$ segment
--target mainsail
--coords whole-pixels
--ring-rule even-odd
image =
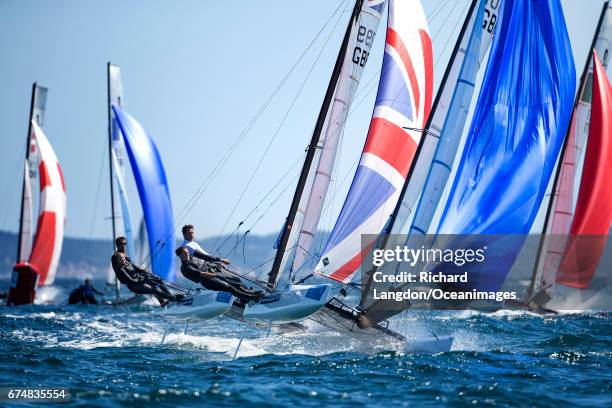
[[[344,204],[323,252],[322,258],[316,268],[316,272],[341,282],[349,282],[361,266],[361,234],[378,234],[386,223],[396,203],[418,144],[421,133],[418,129],[424,128],[431,107],[433,82],[433,62],[432,47],[426,17],[419,0],[393,1],[389,2],[387,32],[384,57],[376,102],[366,141],[358,167]]]
[[[326,92],[310,142],[288,214],[276,245],[277,249],[273,264],[268,276],[268,287],[275,290],[289,258],[300,240],[301,249],[298,257],[299,267],[309,252],[313,235],[319,219],[329,182],[329,174],[335,158],[338,139],[342,130],[347,111],[355,91],[356,82],[346,77],[354,73],[360,75],[368,58],[369,52],[384,4],[384,0],[357,0],[354,5]],[[321,137],[329,138],[330,149],[326,151],[324,160],[321,162]],[[307,223],[303,229],[304,214],[308,214],[306,218]],[[317,172],[317,163],[321,163],[321,172]],[[324,128],[328,131],[324,136]]]
[[[348,114],[368,58],[386,0],[364,2],[355,25],[356,29],[351,30],[348,50],[353,50],[345,55],[340,74],[335,90],[332,103],[327,113],[323,134],[320,139],[321,145],[318,164],[313,174],[312,186],[307,197],[307,202],[303,212],[300,232],[297,238],[297,246],[290,270],[292,272],[299,270],[306,260],[313,257],[312,246],[319,221],[331,179],[338,148]]]
[[[22,263],[27,262],[30,256],[32,247],[33,227],[33,213],[31,172],[28,160],[25,160],[24,165],[24,178],[21,215],[20,220],[20,227],[18,247],[17,263]]]
[[[175,244],[172,207],[166,175],[159,152],[151,137],[139,123],[117,105],[113,103],[112,108],[123,137],[134,177],[137,186],[147,228],[151,258],[150,262],[154,273],[167,280],[175,280],[174,261],[174,250]]]
[[[579,193],[570,232],[570,237],[563,255],[556,282],[563,285],[583,289],[588,287],[594,275],[605,246],[612,219],[612,180],[610,176],[612,169],[612,88],[596,51],[593,52],[594,69],[589,133]],[[590,234],[596,237],[583,237]]]
[[[497,30],[479,98],[460,162],[438,229],[438,233],[454,234],[525,234],[529,233],[544,195],[570,119],[575,91],[575,69],[568,35],[559,0],[534,1],[503,2],[501,22]],[[471,280],[478,289],[497,290],[504,281],[522,246],[522,240],[515,240],[504,248],[504,257],[495,259],[495,269],[487,261],[473,268]]]
[[[64,225],[66,212],[66,195],[63,175],[56,154],[36,121],[32,120],[32,137],[36,142],[40,156],[40,161],[38,170],[39,176],[40,191],[39,214],[35,238],[29,263],[36,267],[39,273],[39,285],[49,285],[53,283],[59,262],[63,240]]]

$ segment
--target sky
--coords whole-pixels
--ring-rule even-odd
[[[277,233],[286,217],[297,176],[326,89],[352,4],[346,0],[277,1],[139,0],[108,2],[89,0],[0,0],[0,50],[2,57],[0,111],[0,230],[17,231],[31,88],[33,81],[49,88],[44,130],[55,150],[64,172],[68,204],[65,234],[72,237],[111,238],[107,138],[106,67],[108,60],[121,67],[124,90],[124,108],[146,128],[159,148],[167,173],[176,223],[195,223],[200,238],[234,231],[241,219],[257,234]],[[320,227],[330,230],[345,196],[365,138],[373,106],[383,52],[385,19],[383,18],[344,132],[336,174]],[[468,7],[468,1],[422,0],[433,40],[436,89]],[[562,0],[578,76],[582,69],[602,5],[602,0]],[[134,213],[138,214],[136,190],[131,179],[127,181]],[[242,141],[217,172],[212,172],[237,139]],[[290,71],[288,79],[275,91]]]

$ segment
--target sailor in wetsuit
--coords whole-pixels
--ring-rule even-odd
[[[175,252],[177,256],[181,259],[181,273],[188,279],[196,283],[200,283],[204,287],[210,290],[217,291],[228,292],[241,299],[247,301],[258,301],[263,295],[264,291],[256,291],[245,286],[243,282],[237,277],[232,275],[224,270],[221,259],[195,251],[192,257],[186,247],[179,247]]]
[[[173,295],[165,285],[162,279],[155,275],[145,270],[134,265],[126,253],[126,248],[127,242],[125,237],[120,236],[115,241],[117,248],[111,259],[113,269],[119,281],[127,286],[129,290],[137,294],[152,294],[157,298],[161,306],[165,306],[169,301],[178,300],[183,297],[179,295]]]

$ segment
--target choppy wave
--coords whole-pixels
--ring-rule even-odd
[[[432,355],[410,355],[391,347],[368,345],[310,324],[306,332],[280,335],[248,328],[236,360],[232,358],[245,326],[226,318],[189,323],[185,334],[183,323],[172,324],[162,346],[161,340],[166,322],[152,306],[67,306],[35,305],[15,308],[0,307],[0,384],[20,386],[62,386],[71,389],[74,406],[123,406],[128,403],[144,406],[155,403],[167,406],[209,405],[222,406],[286,405],[317,406],[332,404],[338,406],[420,405],[425,406],[479,404],[509,406],[610,406],[612,399],[612,333],[609,313],[590,313],[543,316],[524,312],[412,312],[393,322],[391,328],[412,336],[451,335],[455,338],[451,352]]]

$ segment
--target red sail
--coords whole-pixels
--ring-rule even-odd
[[[570,232],[570,237],[559,270],[557,282],[564,285],[581,289],[587,288],[592,279],[604,249],[612,220],[612,171],[612,87],[607,77],[606,72],[594,49],[594,69],[591,114],[587,148],[576,209]]]

